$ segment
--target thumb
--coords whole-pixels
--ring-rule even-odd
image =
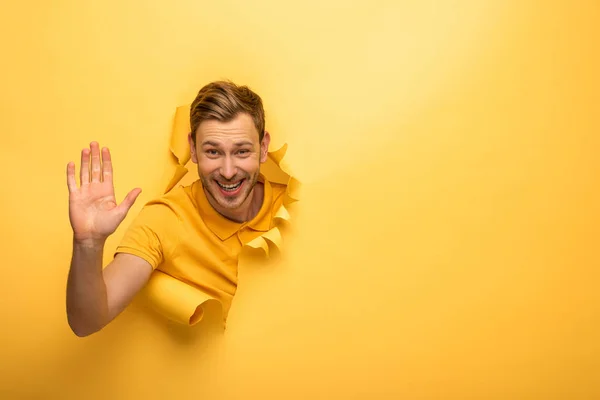
[[[142,190],[140,188],[136,188],[129,192],[126,196],[124,200],[117,207],[119,212],[124,216],[128,213],[129,209],[132,207]]]

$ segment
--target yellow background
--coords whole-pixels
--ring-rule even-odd
[[[2,207],[0,394],[7,399],[188,399],[600,399],[599,182],[600,109],[599,84],[600,7],[596,1],[306,1],[293,3],[274,1],[56,1],[2,2],[0,17],[2,64],[0,107]],[[265,266],[244,263],[225,335],[215,325],[217,310],[194,328],[178,327],[147,311],[138,301],[100,334],[79,340],[69,331],[65,314],[65,287],[71,248],[65,168],[92,139],[112,148],[118,200],[135,186],[144,190],[125,223],[166,184],[169,134],[176,106],[189,103],[202,85],[220,77],[249,85],[264,98],[274,148],[289,142],[288,161],[304,186],[302,205],[282,259]],[[105,262],[123,232],[120,228],[108,243]]]

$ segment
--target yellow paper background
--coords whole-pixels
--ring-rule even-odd
[[[599,192],[599,69],[600,7],[597,2],[505,1],[307,1],[295,4],[272,1],[79,2],[59,0],[1,3],[0,40],[3,56],[1,81],[2,239],[0,394],[6,399],[135,399],[140,398],[277,399],[591,399],[600,398]],[[222,77],[252,86],[264,99],[274,148],[288,142],[286,160],[304,186],[301,206],[281,259],[265,266],[244,261],[225,336],[217,327],[218,309],[190,329],[169,323],[144,308],[141,299],[99,334],[80,340],[67,329],[64,305],[70,245],[65,167],[91,139],[112,148],[118,199],[135,186],[144,190],[126,222],[169,181],[169,135],[176,107],[190,102],[202,84]],[[120,228],[107,244],[106,261],[124,231]]]

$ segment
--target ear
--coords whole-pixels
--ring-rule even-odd
[[[268,157],[268,150],[270,142],[270,136],[269,132],[265,131],[261,144],[261,148],[260,161],[262,163],[266,162]]]
[[[188,141],[190,148],[190,150],[191,158],[194,163],[198,163],[198,158],[196,152],[196,150],[192,136],[192,132],[188,133]]]

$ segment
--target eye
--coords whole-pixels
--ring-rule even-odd
[[[213,149],[209,149],[205,151],[207,153],[205,154],[212,155],[216,155],[218,154],[217,150]]]
[[[250,151],[246,149],[241,149],[243,150],[239,150],[238,153],[240,155],[248,155]]]

